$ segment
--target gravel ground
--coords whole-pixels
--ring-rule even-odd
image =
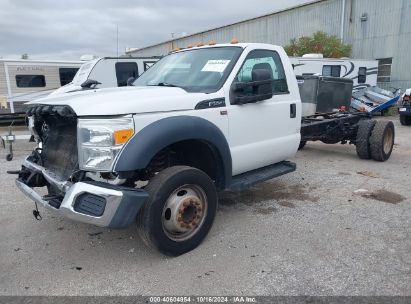
[[[17,142],[14,161],[4,161],[4,150],[0,155],[0,226],[0,295],[213,295],[411,295],[411,217],[410,170],[411,128],[400,126],[394,116],[397,134],[395,148],[389,161],[382,163],[357,159],[354,146],[310,143],[292,159],[297,163],[297,171],[239,193],[224,193],[220,195],[220,205],[214,226],[205,241],[195,250],[177,258],[169,258],[146,248],[137,236],[135,226],[122,230],[110,230],[73,222],[42,209],[43,221],[37,221],[32,216],[33,204],[14,187],[14,177],[6,174],[6,170],[16,170],[33,145],[22,140]],[[367,195],[354,194],[357,189],[369,190]],[[6,133],[3,127],[0,134]]]

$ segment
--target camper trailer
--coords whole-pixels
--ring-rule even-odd
[[[293,66],[295,74],[298,76],[311,75],[319,75],[327,77],[339,77],[353,80],[354,86],[362,85],[377,86],[378,60],[367,60],[343,58],[341,59],[323,58],[322,54],[308,54],[301,57],[289,57]]]
[[[26,60],[22,59],[18,60],[4,59],[0,59],[0,119],[14,117],[18,117],[23,115],[25,111],[24,103],[30,101],[46,96],[54,90],[71,82],[77,71],[83,63],[82,61],[63,61],[41,60]]]
[[[51,96],[54,96],[80,90],[94,88],[103,88],[127,86],[128,82],[139,77],[144,72],[147,70],[161,58],[159,57],[103,57],[101,58],[97,58],[83,64],[73,80],[68,84],[60,88],[52,93]]]

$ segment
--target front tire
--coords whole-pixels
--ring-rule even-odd
[[[217,192],[213,182],[204,172],[195,168],[184,166],[175,166],[166,169],[155,175],[145,188],[150,197],[140,212],[137,220],[139,235],[147,245],[167,255],[176,256],[185,253],[194,249],[201,243],[208,233],[214,220],[217,208]]]

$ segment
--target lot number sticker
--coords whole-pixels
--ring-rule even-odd
[[[223,72],[230,62],[230,60],[208,60],[206,64],[204,66],[201,71],[206,72]]]

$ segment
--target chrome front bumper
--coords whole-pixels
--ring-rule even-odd
[[[99,182],[81,182],[73,183],[66,181],[62,181],[45,168],[26,160],[22,166],[31,171],[43,176],[46,181],[64,193],[64,197],[57,209],[52,205],[43,197],[32,188],[27,185],[20,179],[15,180],[17,187],[28,197],[35,202],[55,211],[60,214],[66,217],[76,221],[92,224],[103,227],[120,228],[126,227],[134,221],[138,212],[148,198],[148,193],[141,189],[137,189],[121,187]],[[80,210],[76,207],[81,199],[83,194],[88,194],[99,198],[99,202],[104,202],[104,208],[101,208],[102,214],[97,216],[84,213],[84,208]]]

